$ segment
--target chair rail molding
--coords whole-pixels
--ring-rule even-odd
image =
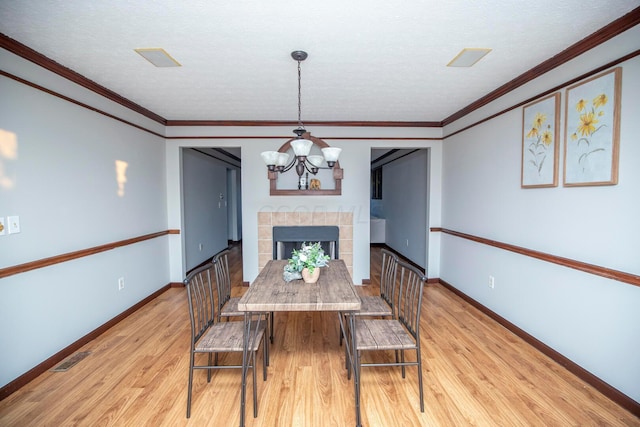
[[[581,271],[637,286],[640,286],[640,276],[612,269],[554,255],[517,246],[448,229],[439,227],[431,227],[430,232],[440,232],[473,241],[524,255],[552,263],[575,269]]]
[[[0,269],[0,278],[2,278],[29,271],[72,260],[106,251],[162,236],[172,234],[180,234],[180,230],[171,229],[163,231],[135,237],[98,246],[55,256],[9,267]]]

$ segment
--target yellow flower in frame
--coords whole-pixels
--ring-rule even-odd
[[[529,138],[533,138],[538,136],[539,135],[537,127],[532,127],[530,131],[527,133],[526,137]]]
[[[577,138],[577,133],[573,133],[571,136],[572,141],[573,140],[576,140]]]
[[[593,99],[593,106],[596,108],[603,106],[607,103],[608,99],[606,93],[605,95],[604,93],[599,95]]]
[[[580,112],[580,111],[584,110],[584,109],[586,105],[586,101],[583,99],[581,99],[577,102],[576,107],[576,111]]]
[[[591,135],[596,129],[595,125],[599,122],[594,116],[593,112],[580,115],[580,124],[578,125],[577,132],[581,133],[582,137]]]
[[[540,128],[542,125],[546,120],[546,115],[542,113],[536,113],[535,117],[533,121],[533,126],[536,128]]]
[[[541,140],[545,145],[549,146],[553,140],[552,133],[550,130],[545,130],[542,134]]]
[[[604,116],[605,112],[604,111],[601,111],[598,113],[598,117],[600,117]]]

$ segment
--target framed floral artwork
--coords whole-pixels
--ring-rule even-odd
[[[620,107],[622,68],[618,67],[610,71],[602,73],[566,89],[564,172],[564,186],[575,186],[614,185],[618,182]]]
[[[558,169],[560,106],[560,94],[559,92],[529,104],[523,107],[522,114],[522,148],[521,171],[521,188],[557,187],[558,183]]]

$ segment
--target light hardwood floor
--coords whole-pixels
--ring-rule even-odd
[[[625,426],[640,426],[640,420],[616,404],[440,285],[430,284],[426,287],[422,318],[423,373],[425,388],[425,413],[420,412],[415,368],[408,368],[406,379],[402,379],[398,368],[362,368],[362,417],[365,426]],[[185,289],[172,288],[81,349],[92,354],[65,373],[47,372],[0,403],[0,426],[238,426],[239,420],[240,371],[219,369],[207,385],[205,372],[195,372],[192,417],[185,419],[189,344],[189,325]],[[355,422],[353,383],[346,379],[343,348],[339,346],[338,321],[335,313],[276,313],[275,342],[271,349],[271,362],[266,383],[258,376],[259,415],[252,418],[252,393],[248,393],[246,426],[353,426]],[[240,250],[237,246],[232,253],[234,295],[247,289],[242,287]],[[364,294],[375,290],[380,272],[375,269],[380,251],[372,248],[372,285],[360,288]]]

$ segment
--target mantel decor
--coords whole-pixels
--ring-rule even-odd
[[[288,141],[277,151],[265,151],[260,154],[268,169],[268,177],[270,181],[270,195],[341,195],[341,182],[344,172],[339,168],[338,158],[342,149],[335,147],[331,147],[319,138],[312,137],[304,127],[301,117],[301,62],[307,58],[308,54],[303,51],[295,51],[290,54],[298,64],[298,127],[292,131],[298,136]],[[333,169],[334,189],[322,190],[318,179],[313,179],[313,185],[310,185],[309,174],[316,175],[320,169]],[[277,183],[278,175],[290,171],[294,166],[298,177],[297,189],[277,189]],[[317,146],[323,155],[311,154],[312,146]],[[287,152],[293,149],[293,157]],[[321,165],[325,162],[327,166]]]

